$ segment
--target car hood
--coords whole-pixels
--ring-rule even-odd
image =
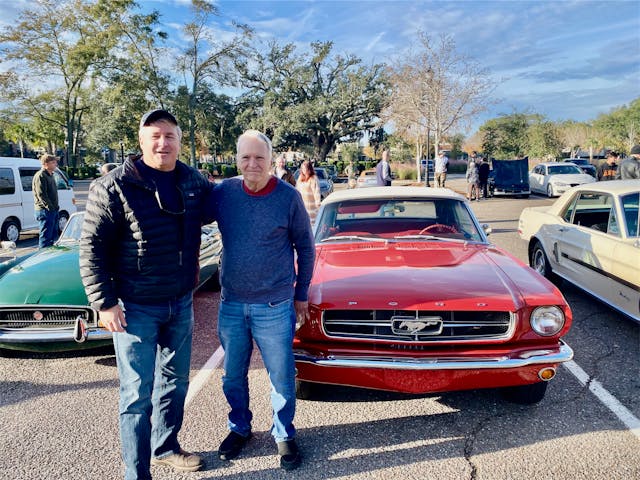
[[[594,178],[592,176],[585,173],[586,174],[555,174],[550,177],[549,182],[554,183],[558,182],[569,183],[578,183],[580,184],[593,182]]]
[[[446,242],[407,242],[382,244],[361,242],[352,244],[317,245],[316,263],[308,301],[324,308],[347,309],[387,309],[392,306],[398,309],[481,309],[511,311],[521,308],[527,303],[521,291],[526,291],[529,297],[544,302],[557,303],[557,291],[552,284],[513,256],[490,245]]]
[[[79,271],[79,246],[73,246],[54,246],[39,251],[13,267],[0,276],[0,305],[39,304],[88,305]]]

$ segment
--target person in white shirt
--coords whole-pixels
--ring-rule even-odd
[[[444,188],[447,174],[447,169],[449,160],[447,156],[443,152],[439,152],[439,153],[435,160],[434,170],[436,187],[440,188]]]

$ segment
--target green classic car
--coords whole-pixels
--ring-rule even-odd
[[[99,326],[98,312],[90,306],[86,297],[79,272],[79,242],[84,212],[78,212],[71,216],[59,239],[53,246],[0,263],[0,348],[33,351],[60,351],[103,346],[111,343],[111,333]],[[222,244],[217,225],[213,223],[202,227],[200,254],[200,279],[198,287],[205,285],[213,289],[219,288],[218,273]]]

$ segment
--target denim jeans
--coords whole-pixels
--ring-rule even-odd
[[[190,293],[174,300],[152,305],[125,303],[126,332],[113,334],[120,384],[120,396],[119,413],[122,456],[125,464],[125,480],[150,479],[150,456],[162,458],[174,453],[178,453],[180,448],[177,437],[183,421],[184,405],[189,379],[193,324],[193,297]]]
[[[295,313],[292,299],[275,303],[263,304],[248,304],[221,300],[218,328],[220,340],[225,352],[224,364],[223,391],[231,408],[228,418],[229,429],[245,437],[250,433],[252,416],[249,405],[248,372],[254,339],[260,351],[271,382],[271,400],[273,412],[273,424],[271,432],[276,442],[293,439],[295,435],[293,420],[295,413],[295,365],[292,345],[295,326]]]
[[[36,209],[34,213],[35,217],[39,224],[39,248],[47,247],[53,245],[54,242],[58,234],[58,210],[52,211],[41,209]]]

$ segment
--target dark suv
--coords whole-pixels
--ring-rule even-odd
[[[590,163],[588,159],[576,158],[571,158],[567,159],[564,159],[564,162],[573,163],[583,170],[583,172],[589,174],[595,178],[597,175],[596,171],[596,167]]]

